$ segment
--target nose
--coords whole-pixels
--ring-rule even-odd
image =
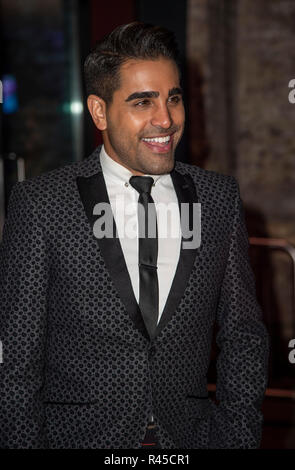
[[[151,124],[156,127],[159,127],[167,129],[171,127],[172,123],[172,119],[168,108],[166,104],[166,103],[162,105],[158,105],[154,112],[152,117]]]

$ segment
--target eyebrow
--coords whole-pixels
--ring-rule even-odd
[[[141,92],[135,92],[128,96],[128,98],[124,101],[128,102],[137,99],[152,98],[156,98],[159,96],[159,92],[155,91],[145,91]],[[170,97],[178,94],[182,95],[183,93],[182,89],[179,87],[175,87],[171,89],[170,89],[168,93],[168,97]]]

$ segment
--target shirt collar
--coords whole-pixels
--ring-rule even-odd
[[[133,173],[122,165],[117,162],[110,157],[107,153],[105,149],[104,145],[102,145],[100,156],[100,161],[103,173],[114,181],[126,185],[126,183],[129,184],[129,180]],[[166,176],[166,174],[161,174],[159,175],[144,175],[147,176],[151,176],[154,180],[154,185],[162,177]]]

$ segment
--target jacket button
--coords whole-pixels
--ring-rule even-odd
[[[156,352],[156,348],[153,346],[151,346],[149,350],[149,357],[153,357],[154,356]]]

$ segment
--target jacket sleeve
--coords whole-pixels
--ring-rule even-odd
[[[0,448],[46,448],[46,440],[44,428],[44,413],[40,393],[43,382],[44,356],[46,332],[46,303],[48,268],[45,243],[42,228],[34,206],[34,202],[26,195],[25,183],[18,183],[14,186],[9,200],[8,215],[4,225],[3,238],[0,248],[0,338],[2,345],[2,360],[0,366]]]
[[[260,444],[263,416],[262,418],[261,407],[267,383],[267,377],[269,346],[269,339],[267,331],[263,323],[261,309],[256,299],[255,280],[250,264],[248,251],[249,245],[243,207],[237,182],[231,177],[234,186],[235,202],[235,213],[232,226],[231,237],[227,263],[220,294],[217,316],[218,331],[216,341],[219,348],[219,354],[217,360],[217,372],[216,397],[219,403],[213,410],[210,432],[210,448],[257,448]]]

